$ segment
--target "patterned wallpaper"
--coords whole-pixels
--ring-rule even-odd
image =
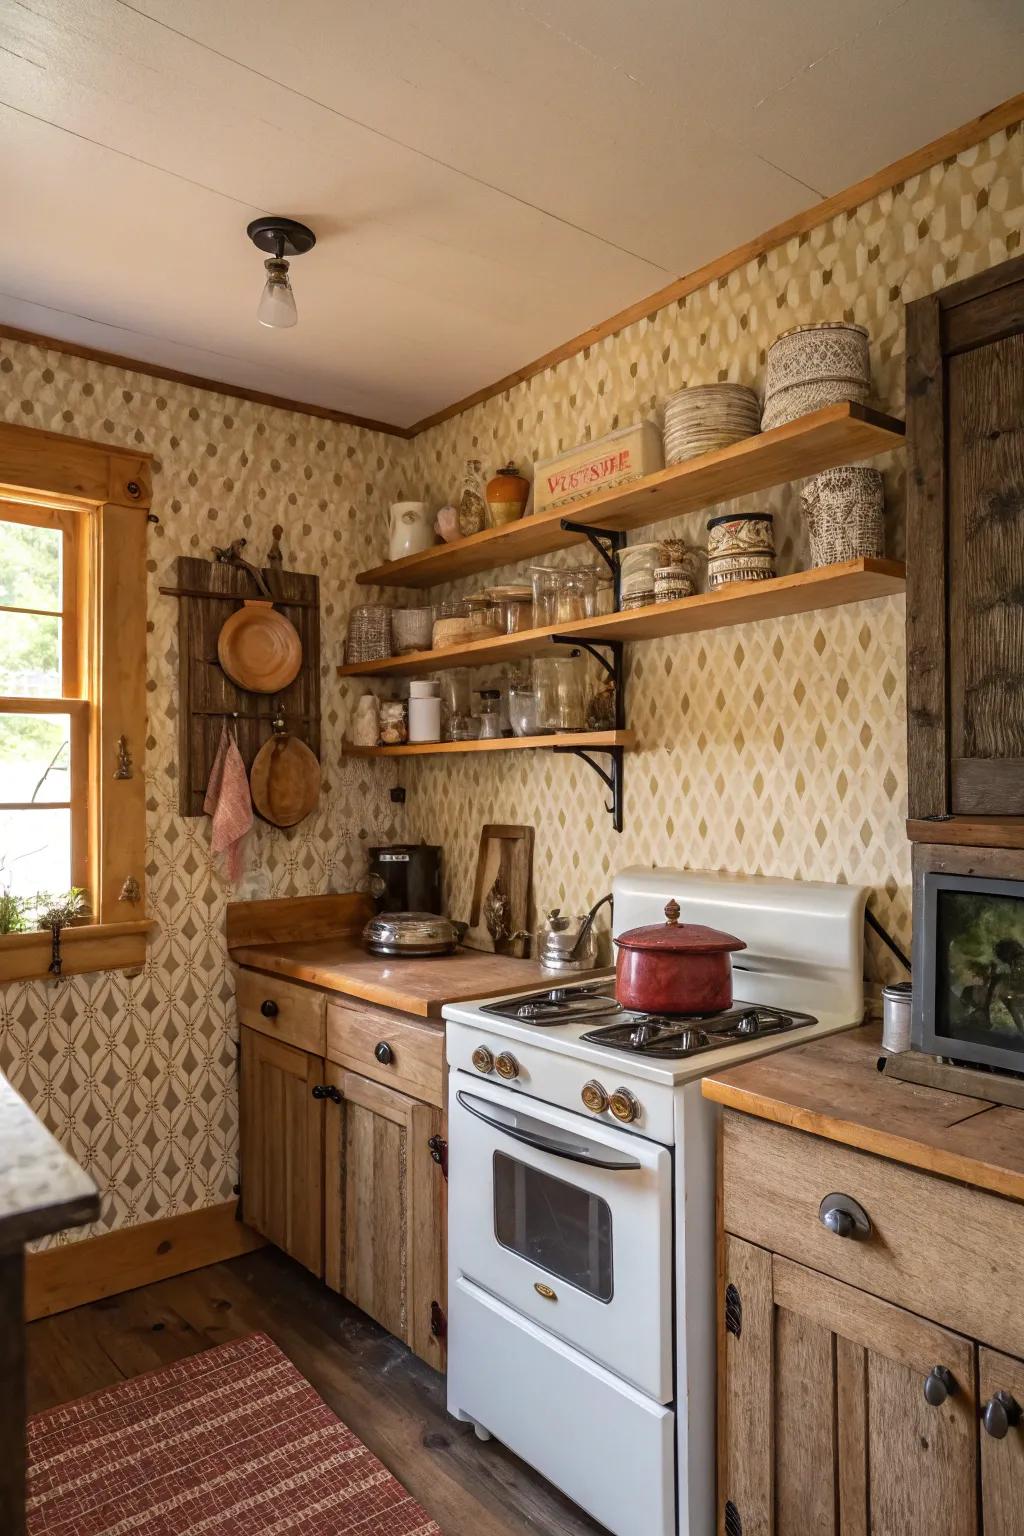
[[[284,567],[317,573],[321,581],[324,792],[318,812],[290,833],[258,823],[243,895],[268,896],[350,889],[365,867],[364,842],[398,835],[386,790],[393,766],[363,762],[341,766],[340,747],[350,697],[335,678],[352,594],[351,572],[377,558],[376,520],[385,518],[404,441],[127,372],[19,343],[0,341],[0,385],[4,419],[101,441],[136,445],[155,454],[153,508],[161,522],[149,530],[149,738],[147,744],[148,906],[157,924],[143,972],[133,977],[115,973],[10,985],[0,990],[0,1067],[104,1191],[97,1232],[230,1199],[237,1176],[236,1022],[224,941],[224,907],[230,893],[210,861],[208,822],[177,814],[177,601],[158,592],[159,584],[172,584],[178,554],[204,556],[239,535],[248,539],[247,555],[262,564],[276,523],[284,525]]]
[[[410,776],[406,831],[444,843],[453,913],[464,917],[481,821],[522,821],[536,826],[535,891],[538,911],[554,904],[581,911],[607,889],[612,871],[631,861],[866,883],[879,918],[907,945],[910,930],[909,847],[905,839],[906,787],[904,602],[903,597],[630,648],[627,720],[637,731],[641,750],[625,756],[625,831],[617,836],[602,810],[603,786],[578,760],[549,754],[424,760]],[[765,255],[579,354],[414,439],[410,494],[424,487],[437,501],[449,496],[467,456],[495,466],[514,456],[522,466],[652,413],[670,392],[684,385],[728,380],[759,387],[767,348],[780,330],[812,320],[850,319],[869,328],[875,404],[903,415],[904,303],[1015,254],[1024,224],[1024,135],[1015,127]],[[713,510],[770,508],[775,513],[780,572],[808,563],[798,487],[787,487]],[[887,486],[887,553],[903,556],[902,462],[895,456],[879,461]],[[872,938],[867,973],[875,979],[901,974],[887,951]],[[706,512],[660,526],[704,544]]]
[[[903,302],[1014,254],[1024,225],[1024,136],[1011,130],[914,179],[411,442],[248,403],[17,343],[0,341],[0,398],[4,419],[145,448],[157,456],[148,599],[150,727],[147,758],[149,906],[158,924],[143,971],[0,988],[0,1065],[104,1191],[100,1231],[229,1199],[236,1176],[235,1015],[222,935],[226,889],[210,863],[207,823],[177,815],[176,603],[156,590],[173,578],[174,559],[246,535],[251,556],[265,558],[274,522],[285,525],[285,565],[321,575],[324,795],[319,813],[290,834],[260,826],[245,895],[279,895],[348,888],[364,869],[363,845],[377,837],[422,836],[445,844],[451,910],[466,916],[480,823],[523,820],[536,826],[536,904],[586,907],[624,862],[646,861],[868,883],[879,915],[905,942],[909,934],[909,861],[906,841],[903,602],[898,599],[631,648],[627,705],[641,748],[626,758],[626,831],[616,836],[602,810],[602,785],[577,760],[541,753],[500,759],[440,758],[401,765],[409,801],[399,822],[386,792],[399,767],[340,758],[347,713],[364,686],[336,680],[354,571],[386,555],[386,506],[399,495],[427,495],[439,504],[455,493],[464,459],[532,461],[645,415],[679,385],[726,379],[758,384],[766,348],[779,330],[808,319],[850,317],[870,328],[876,402],[902,412]],[[781,570],[805,564],[806,546],[795,487],[736,504],[776,512]],[[903,553],[900,464],[886,463],[890,553]],[[872,949],[870,974],[889,974],[886,955]],[[679,530],[701,539],[703,517],[690,517]]]

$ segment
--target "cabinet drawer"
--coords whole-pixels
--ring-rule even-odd
[[[263,1034],[319,1056],[324,1056],[326,997],[323,993],[283,980],[245,969],[235,971],[238,1014],[241,1023]]]
[[[1023,1340],[1019,1300],[1020,1275],[1024,1270],[1024,1209],[1017,1203],[795,1130],[726,1110],[723,1116],[722,1158],[724,1230],[926,1316],[1002,1350],[1020,1354]],[[865,1211],[872,1227],[867,1237],[839,1237],[823,1225],[818,1210],[825,1196],[835,1193],[851,1196]]]
[[[332,999],[327,1008],[326,1053],[328,1059],[373,1080],[386,1084],[414,1098],[444,1107],[444,1026],[418,1020],[361,1002],[345,1003]]]

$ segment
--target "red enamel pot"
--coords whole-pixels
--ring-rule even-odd
[[[679,904],[672,899],[665,907],[666,923],[628,930],[617,937],[616,999],[623,1007],[645,1013],[691,1015],[711,1014],[730,1008],[733,1001],[731,952],[747,948],[745,942],[734,936],[699,924],[679,924]]]

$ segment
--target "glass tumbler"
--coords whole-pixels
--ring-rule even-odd
[[[545,658],[534,660],[534,681],[536,704],[536,722],[539,733],[584,730],[586,725],[585,665],[580,657]]]

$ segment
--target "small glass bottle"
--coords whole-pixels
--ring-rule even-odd
[[[479,690],[480,705],[478,715],[480,724],[479,739],[484,740],[499,739],[502,735],[500,711],[500,690],[496,688]]]

